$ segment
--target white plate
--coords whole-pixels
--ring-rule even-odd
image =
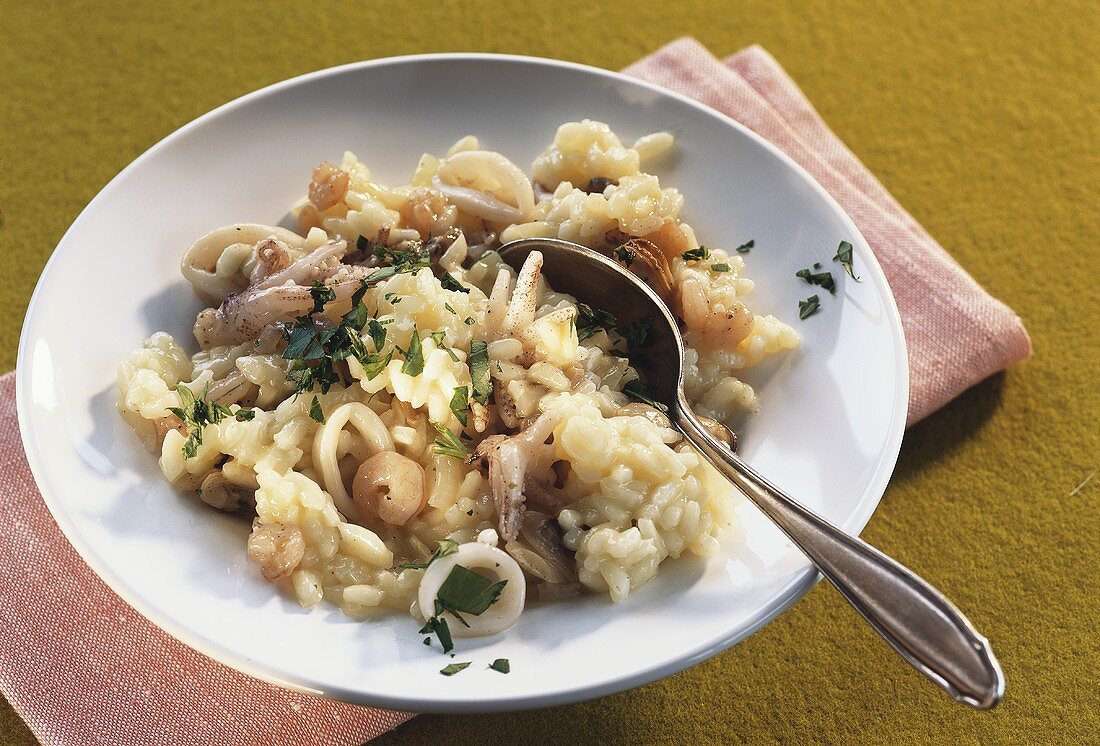
[[[740,507],[745,537],[729,536],[718,558],[669,560],[657,578],[618,606],[601,596],[530,610],[508,633],[489,639],[459,641],[458,658],[476,664],[453,679],[436,673],[449,659],[422,644],[414,620],[397,615],[372,623],[355,623],[329,607],[306,612],[263,580],[245,557],[246,522],[216,513],[167,487],[154,462],[116,412],[116,365],[154,330],[167,330],[186,342],[198,305],[179,273],[180,255],[196,236],[235,221],[278,222],[304,189],[312,166],[354,150],[383,183],[405,183],[422,151],[440,153],[462,134],[475,133],[485,145],[525,165],[550,141],[558,123],[588,117],[606,121],[627,140],[658,129],[676,133],[679,147],[655,172],[685,194],[685,215],[705,244],[730,247],[756,239],[746,265],[757,285],[752,307],[791,322],[805,337],[802,349],[768,371],[754,371],[763,410],[744,424],[740,446],[749,463],[849,533],[861,531],[886,488],[899,448],[906,414],[907,370],[900,320],[885,279],[854,224],[806,173],[756,135],[693,101],[603,70],[532,58],[461,54],[395,58],[341,67],[294,79],[241,98],[187,125],[138,158],[95,198],[64,236],[40,279],[23,327],[18,366],[18,405],[25,450],[41,491],[62,530],[93,569],[125,600],[169,633],[213,658],[262,679],[352,702],[411,710],[446,712],[516,709],[563,703],[620,691],[686,668],[742,640],[799,598],[817,579],[806,560],[747,503]],[[793,273],[819,260],[839,277],[836,297],[804,284]],[[846,278],[830,260],[840,239],[855,243],[859,285]],[[797,302],[814,292],[822,297],[822,311],[800,323]],[[498,656],[512,660],[507,677],[484,667]]]

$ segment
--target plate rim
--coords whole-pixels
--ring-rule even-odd
[[[141,153],[101,188],[62,235],[41,272],[27,306],[19,338],[16,368],[16,401],[20,435],[27,460],[43,500],[62,533],[82,559],[113,592],[151,623],[197,652],[248,676],[285,688],[358,705],[430,713],[500,712],[569,704],[631,689],[682,671],[732,647],[775,619],[804,595],[822,578],[812,564],[802,568],[743,628],[697,644],[683,655],[593,684],[581,685],[546,693],[478,699],[433,700],[366,692],[328,684],[307,676],[296,677],[248,657],[191,630],[151,606],[96,557],[58,500],[43,456],[34,445],[31,390],[31,331],[39,311],[39,303],[61,247],[89,214],[127,175],[179,138],[227,112],[276,92],[356,70],[439,61],[497,61],[571,70],[620,83],[624,82],[675,100],[721,121],[776,156],[830,206],[854,238],[853,242],[883,298],[885,314],[896,344],[894,366],[898,381],[887,439],[856,509],[840,528],[857,536],[867,524],[882,499],[896,465],[907,420],[909,383],[906,342],[899,312],[883,270],[858,227],[836,200],[797,162],[765,138],[729,116],[678,92],[614,71],[573,62],[536,56],[472,52],[450,52],[404,55],[363,60],[309,72],[267,85],[228,101],[182,125]]]

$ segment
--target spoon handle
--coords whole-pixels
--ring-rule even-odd
[[[841,531],[786,495],[707,433],[687,406],[681,395],[678,424],[682,432],[727,478],[751,499],[804,553],[848,601],[901,656],[960,702],[982,710],[995,706],[1002,697],[1005,685],[1002,672],[987,640],[978,633],[966,617],[938,591],[907,568],[866,543]]]

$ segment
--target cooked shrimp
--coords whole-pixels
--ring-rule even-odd
[[[425,187],[418,187],[411,191],[407,200],[401,207],[400,214],[405,226],[415,229],[424,239],[444,233],[454,225],[458,211],[439,191]]]
[[[688,329],[697,333],[716,346],[734,347],[751,333],[754,323],[754,316],[729,288],[708,288],[703,280],[689,276],[681,285],[679,295],[682,317]]]
[[[349,174],[325,160],[314,169],[308,191],[309,200],[319,212],[327,210],[344,199],[349,187]]]
[[[269,580],[273,580],[290,575],[300,565],[305,553],[305,539],[300,529],[296,526],[279,523],[264,524],[257,519],[253,523],[253,529],[247,543],[247,551],[249,559],[259,565],[262,575]]]

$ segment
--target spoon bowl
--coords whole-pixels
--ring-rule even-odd
[[[521,239],[502,246],[499,253],[506,263],[518,269],[532,252],[543,254],[542,273],[553,288],[614,315],[619,322],[645,321],[651,328],[644,348],[631,351],[631,360],[652,400],[667,411],[670,422],[728,479],[780,528],[887,642],[907,661],[961,703],[980,709],[992,709],[1004,695],[1004,676],[987,640],[977,632],[968,619],[935,588],[904,566],[858,538],[850,536],[813,513],[754,470],[708,431],[691,409],[683,388],[684,345],[677,320],[659,296],[641,279],[610,258],[581,245],[558,239]]]

